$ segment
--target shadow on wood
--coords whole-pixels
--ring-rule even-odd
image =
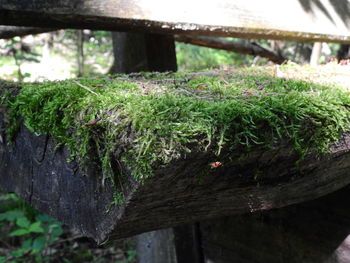
[[[245,263],[260,262],[283,263],[345,263],[350,262],[350,213],[348,207],[348,201],[350,197],[350,186],[336,192],[316,200],[283,208],[241,216],[235,216],[205,222],[201,222],[201,228],[203,251],[208,262],[223,263],[236,262]]]

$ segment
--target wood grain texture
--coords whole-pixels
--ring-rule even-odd
[[[268,0],[264,1],[250,0],[219,0],[215,1],[185,0],[174,1],[170,0],[159,1],[145,0],[52,0],[43,1],[26,0],[0,0],[0,24],[9,25],[69,28],[81,28],[104,29],[122,31],[145,31],[158,33],[187,34],[242,37],[251,38],[264,38],[306,41],[320,41],[350,43],[350,0]]]
[[[269,151],[257,151],[239,162],[209,170],[208,174],[200,179],[197,175],[214,157],[203,153],[192,154],[185,160],[178,160],[155,172],[155,176],[140,184],[129,178],[129,188],[124,188],[125,202],[122,206],[112,206],[114,188],[111,183],[101,186],[99,178],[99,171],[92,163],[84,173],[75,163],[66,163],[70,152],[65,149],[55,152],[55,144],[53,139],[47,136],[36,136],[23,127],[17,137],[13,147],[7,146],[3,132],[6,127],[6,118],[0,110],[0,131],[3,139],[0,145],[0,186],[2,190],[16,193],[38,209],[75,228],[85,235],[101,242],[107,238],[121,238],[149,231],[227,215],[247,213],[281,207],[314,199],[335,191],[349,184],[350,154],[350,135],[345,135],[337,147],[333,148],[331,153],[319,159],[313,156],[307,156],[298,169],[295,164],[297,156],[289,144],[283,144]],[[260,179],[255,178],[257,169],[264,175]]]

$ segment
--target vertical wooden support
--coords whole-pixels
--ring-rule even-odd
[[[174,244],[175,240],[173,229],[162,229],[164,230],[159,230],[141,234],[136,237],[137,245],[137,253],[138,263],[178,263],[176,255],[176,252]]]
[[[157,72],[173,71],[177,70],[175,46],[173,36],[153,34],[139,33],[113,32],[112,35],[113,41],[114,57],[115,59],[114,64],[111,69],[111,73],[127,73],[145,71],[159,71]]]
[[[242,216],[234,216],[201,223],[202,244],[206,262],[225,263],[235,262],[240,263],[324,263],[350,263],[350,211],[348,207],[348,201],[350,197],[350,186],[334,193],[316,200],[284,208]]]
[[[203,258],[198,229],[198,224],[189,224],[172,228],[154,231],[142,234],[137,236],[137,251],[138,263],[204,263]]]
[[[174,227],[173,230],[175,238],[174,244],[176,252],[178,263],[202,263],[204,262],[201,240],[200,226],[198,222],[193,224],[191,224]]]
[[[177,69],[175,46],[173,36],[153,34],[138,33],[112,32],[115,61],[110,73],[127,73],[143,71],[156,71],[160,72],[171,71],[176,71]],[[138,263],[201,263],[202,259],[200,246],[198,244],[198,225],[187,225],[174,228],[155,231],[142,234],[136,237],[137,243],[137,247]]]

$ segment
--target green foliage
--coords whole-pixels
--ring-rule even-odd
[[[0,229],[2,234],[2,238],[0,244],[4,245],[8,250],[8,254],[0,254],[0,262],[48,262],[51,247],[63,232],[61,223],[60,223],[45,215],[38,213],[30,207],[26,205],[23,201],[13,194],[0,195],[0,208],[2,212],[0,214]]]
[[[178,65],[181,70],[192,71],[197,71],[206,69],[211,68],[218,68],[224,66],[235,66],[244,64],[253,59],[253,57],[244,55],[234,52],[203,47],[188,44],[180,43],[176,42],[176,47],[177,61]],[[232,41],[236,41],[233,38]]]
[[[153,175],[153,171],[179,158],[185,158],[190,152],[209,152],[223,159],[239,150],[243,154],[257,147],[272,147],[282,141],[290,141],[301,157],[311,151],[326,152],[331,144],[336,142],[342,133],[349,130],[350,116],[349,108],[350,100],[349,94],[340,88],[323,86],[292,79],[273,78],[258,71],[244,70],[215,76],[179,75],[157,75],[154,79],[149,73],[146,79],[142,74],[136,81],[125,76],[118,76],[114,78],[85,79],[25,85],[8,106],[12,127],[17,127],[16,122],[23,120],[27,128],[37,134],[47,133],[53,135],[60,144],[67,146],[72,150],[74,156],[83,164],[89,154],[99,157],[96,165],[101,167],[104,180],[109,177],[115,182],[123,180],[123,163],[132,168],[133,177],[141,181]],[[9,128],[10,135],[16,130]]]
[[[17,76],[20,81],[21,81],[25,78],[30,76],[30,74],[28,73],[23,73],[21,69],[21,66],[23,62],[33,62],[37,63],[40,62],[37,58],[39,55],[36,53],[32,52],[28,50],[29,48],[23,45],[23,43],[17,38],[13,38],[7,43],[6,43],[4,48],[9,50],[9,53],[13,56],[15,63],[17,67]]]
[[[59,262],[74,263],[89,262],[93,263],[104,262],[132,263],[136,261],[136,252],[134,248],[134,244],[128,240],[114,242],[110,242],[103,246],[97,246],[94,242],[73,233],[67,228],[52,218],[33,209],[14,194],[4,194],[0,193],[0,230],[1,234],[0,245],[0,263],[16,263],[25,262],[40,263]]]

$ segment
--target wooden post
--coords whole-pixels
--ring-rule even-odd
[[[202,249],[200,241],[199,224],[190,224],[167,229],[160,230],[144,233],[136,237],[137,243],[137,251],[138,263],[203,263],[203,258]]]
[[[173,36],[161,35],[156,34],[136,33],[114,32],[112,33],[114,54],[115,61],[110,71],[112,73],[127,73],[145,71],[159,71],[157,72],[173,71],[177,70],[175,46]]]
[[[160,72],[177,70],[175,46],[173,37],[169,36],[153,34],[136,33],[112,32],[115,62],[110,71],[113,73],[127,73],[143,71],[158,71]],[[149,232],[136,236],[138,263],[198,263],[202,262],[201,250],[198,244],[198,226],[194,225],[187,225],[177,227]]]

